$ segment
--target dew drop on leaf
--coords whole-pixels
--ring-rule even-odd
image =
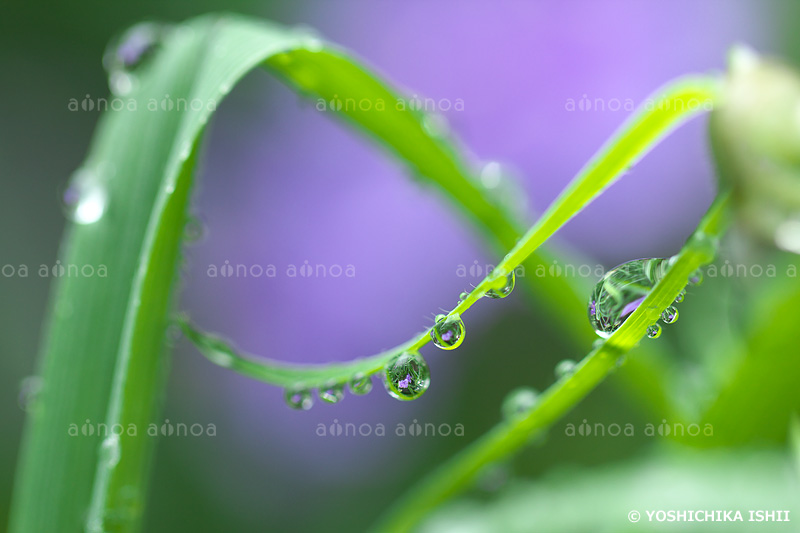
[[[81,168],[72,175],[68,185],[62,196],[62,205],[66,218],[75,223],[85,225],[92,224],[101,219],[106,210],[107,204],[107,193],[98,176],[95,172],[87,168]]]
[[[39,376],[29,376],[21,380],[19,387],[18,401],[18,405],[23,411],[30,412],[34,410],[42,388],[42,378]]]
[[[110,91],[117,96],[124,96],[130,93],[136,86],[138,82],[135,72],[156,49],[166,30],[164,25],[146,22],[134,26],[124,32],[110,43],[103,56],[103,64],[108,74]]]
[[[685,298],[686,294],[686,290],[682,289],[681,291],[675,299],[674,302],[675,304],[683,302]]]
[[[486,297],[497,299],[506,297],[511,293],[515,285],[515,275],[513,269],[510,273],[504,276],[498,276],[496,280],[493,283],[493,287],[486,292]]]
[[[466,292],[461,292],[459,296],[459,300],[462,301],[466,300],[466,299],[469,295],[469,293],[465,291]]]
[[[653,324],[648,327],[647,331],[647,335],[649,338],[654,339],[660,337],[662,330],[661,326],[658,324]]]
[[[389,395],[399,400],[413,400],[421,396],[428,389],[430,382],[430,372],[427,364],[419,353],[411,352],[403,352],[389,360],[384,368],[384,384]]]
[[[120,447],[120,439],[118,434],[114,433],[105,438],[100,445],[100,458],[108,468],[114,468],[119,462],[121,454]]]
[[[371,377],[362,373],[357,373],[349,382],[349,388],[352,394],[357,395],[364,395],[369,393],[373,387]]]
[[[205,223],[197,216],[190,216],[185,223],[183,237],[185,242],[195,244],[201,242],[205,235]]]
[[[588,310],[589,319],[596,333],[600,336],[606,338],[619,328],[624,322],[641,304],[657,282],[662,279],[669,267],[669,260],[661,258],[650,258],[633,260],[620,265],[607,272],[596,285],[589,301]]]
[[[667,324],[671,324],[677,321],[679,314],[677,309],[673,306],[668,306],[663,312],[661,316],[662,321]]]
[[[430,335],[435,345],[441,349],[450,350],[457,348],[463,341],[465,334],[465,328],[463,322],[457,313],[449,317],[442,315],[437,315],[435,324],[431,330]]]
[[[561,361],[556,365],[555,370],[555,374],[557,379],[559,379],[570,376],[574,373],[577,364],[574,360],[566,359]]]
[[[502,405],[502,411],[503,417],[507,420],[511,420],[524,415],[532,409],[537,403],[539,394],[536,390],[528,387],[521,387],[511,391],[504,399]]]
[[[689,284],[696,286],[701,285],[704,279],[703,271],[701,269],[697,269],[688,279]]]
[[[285,400],[288,406],[294,409],[301,410],[309,410],[313,405],[313,398],[310,390],[305,388],[294,388],[290,389],[287,389],[285,393]]]
[[[167,326],[166,333],[166,338],[167,342],[170,346],[174,346],[182,338],[183,332],[180,326],[176,323],[171,323]]]
[[[340,383],[328,383],[318,391],[319,398],[324,402],[334,404],[340,402],[344,397],[344,384]]]

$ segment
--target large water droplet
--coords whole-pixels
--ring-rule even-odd
[[[574,373],[577,365],[577,364],[574,360],[566,359],[561,361],[556,365],[555,370],[555,374],[557,379],[559,379],[570,376]]]
[[[357,395],[364,395],[370,392],[373,387],[371,377],[362,373],[358,373],[349,381],[349,387],[352,394]]]
[[[521,387],[511,391],[506,397],[502,404],[502,412],[505,419],[510,420],[523,416],[529,412],[537,404],[539,393],[535,390],[528,387]]]
[[[149,22],[135,25],[113,40],[104,52],[103,63],[109,78],[109,88],[116,96],[124,96],[128,94],[137,86],[138,82],[135,71],[152,55],[166,30],[164,25]]]
[[[688,279],[689,284],[697,286],[702,284],[704,277],[703,271],[701,269],[697,269]]]
[[[653,258],[629,261],[610,270],[596,285],[590,299],[588,312],[590,321],[597,334],[603,337],[608,337],[621,326],[628,317],[635,311],[652,289],[655,284],[663,277],[669,267],[668,259]]]
[[[107,207],[107,194],[105,188],[101,183],[98,175],[93,171],[87,168],[82,168],[75,172],[72,176],[62,198],[63,209],[68,219],[78,224],[92,224],[101,219]]]
[[[652,339],[659,338],[662,332],[662,329],[660,325],[656,323],[649,326],[647,330],[647,336]]]
[[[344,384],[340,383],[329,383],[319,390],[318,394],[321,400],[327,403],[336,404],[344,398]]]
[[[285,393],[285,400],[288,406],[294,409],[301,410],[309,410],[313,405],[313,398],[310,390],[306,388],[294,388],[290,389],[287,389]]]
[[[679,314],[677,309],[673,306],[668,306],[663,312],[661,316],[662,321],[667,324],[671,324],[677,321]]]
[[[515,285],[515,275],[513,270],[505,276],[499,276],[493,282],[492,288],[486,292],[486,296],[490,298],[504,298],[511,293]]]
[[[465,334],[465,327],[458,314],[455,314],[449,317],[442,315],[437,315],[435,324],[431,330],[431,337],[435,345],[441,349],[450,350],[457,348],[463,341]]]
[[[400,400],[413,400],[419,397],[428,389],[430,382],[430,372],[426,362],[419,353],[404,352],[392,358],[384,367],[385,376],[384,384],[388,393],[393,397]]]

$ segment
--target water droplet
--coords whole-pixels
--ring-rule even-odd
[[[422,119],[422,126],[424,130],[429,136],[441,138],[448,136],[450,129],[449,124],[444,116],[434,113],[426,113]]]
[[[31,412],[35,409],[36,403],[42,388],[42,378],[39,376],[30,376],[21,380],[19,387],[18,402],[18,406],[24,411]]]
[[[498,276],[496,280],[493,281],[493,287],[486,292],[487,297],[496,299],[500,298],[504,298],[511,293],[515,285],[515,275],[513,269],[507,276]]]
[[[704,279],[703,271],[701,269],[697,269],[688,279],[689,284],[697,286],[702,284]]]
[[[101,459],[108,468],[114,468],[119,462],[121,455],[119,434],[112,433],[102,441],[100,448],[100,455]]]
[[[620,327],[629,316],[635,311],[652,289],[655,284],[663,277],[669,267],[667,259],[652,258],[633,260],[618,266],[606,273],[594,288],[589,304],[588,312],[590,322],[598,335],[605,338],[609,336]]]
[[[683,302],[685,298],[686,294],[686,290],[682,289],[678,296],[675,298],[674,303],[677,304]]]
[[[462,301],[466,300],[466,299],[469,295],[469,293],[465,291],[466,292],[461,292],[459,296],[459,300]]]
[[[188,159],[191,153],[191,144],[187,141],[181,144],[179,152],[179,158],[182,162]]]
[[[431,330],[430,335],[435,345],[441,349],[450,350],[457,348],[463,341],[465,334],[465,326],[457,313],[449,317],[442,315],[437,315],[435,324]]]
[[[329,383],[318,391],[319,398],[324,402],[334,404],[340,402],[344,397],[344,384],[340,383]]]
[[[81,168],[73,174],[62,197],[62,203],[65,214],[70,221],[79,224],[92,224],[101,219],[106,209],[107,203],[107,194],[97,174],[88,168]]]
[[[155,51],[166,30],[164,25],[149,22],[135,25],[113,40],[106,49],[103,59],[103,64],[109,76],[109,88],[115,95],[122,96],[129,94],[138,84],[138,79],[134,73]]]
[[[197,216],[190,216],[187,220],[184,229],[184,235],[183,233],[184,242],[191,243],[197,243],[201,241],[205,235],[205,223]]]
[[[649,338],[654,339],[660,337],[662,330],[661,326],[658,324],[653,324],[648,327],[647,331],[647,335]]]
[[[783,221],[779,224],[775,231],[774,237],[775,245],[782,250],[798,254],[800,254],[800,214]]]
[[[574,360],[566,359],[561,361],[556,365],[555,370],[556,379],[560,379],[571,376],[575,371],[577,364]]]
[[[476,486],[481,490],[488,492],[495,492],[499,490],[508,483],[511,476],[509,465],[505,463],[490,463],[483,467],[476,481]]]
[[[494,161],[490,161],[484,165],[480,171],[479,177],[480,183],[490,196],[496,200],[497,202],[517,216],[521,216],[527,212],[528,204],[528,200],[526,192],[520,185],[517,172],[512,171],[507,165]]]
[[[507,420],[511,420],[527,414],[537,403],[539,394],[536,390],[528,387],[521,387],[511,391],[506,397],[502,404],[502,409],[503,417]]]
[[[291,389],[287,389],[285,393],[285,400],[288,406],[294,409],[301,410],[309,410],[313,405],[313,398],[310,390],[305,388],[295,388]]]
[[[502,172],[501,165],[497,162],[493,161],[486,164],[481,170],[480,176],[481,184],[488,189],[496,189],[502,180]]]
[[[384,384],[388,393],[393,397],[400,400],[413,400],[421,396],[428,389],[430,382],[430,372],[426,362],[419,353],[404,352],[392,358],[384,367]]]
[[[182,338],[183,332],[180,326],[173,322],[168,325],[166,331],[167,342],[171,345],[174,345]]]
[[[671,324],[677,321],[679,314],[677,309],[673,306],[668,306],[663,312],[661,316],[662,321],[667,324]]]
[[[370,376],[366,375],[362,373],[358,373],[350,380],[349,385],[350,390],[352,394],[357,395],[364,395],[370,392],[373,388],[373,384]]]

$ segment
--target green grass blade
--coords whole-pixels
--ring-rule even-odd
[[[650,108],[640,109],[598,153],[586,166],[539,220],[502,260],[494,273],[483,280],[473,292],[448,314],[463,314],[490,288],[493,281],[526,261],[546,239],[619,177],[625,169],[634,164],[662,138],[679,125],[706,109],[695,102],[712,102],[716,96],[717,82],[715,78],[693,77],[675,81],[657,93],[656,104]],[[418,350],[430,341],[430,330],[395,348],[351,364],[289,365],[273,360],[242,355],[216,336],[204,333],[183,319],[181,324],[188,336],[209,359],[215,362],[224,361],[227,367],[253,378],[283,387],[298,384],[308,387],[319,387],[330,381],[337,381],[347,377],[347,370],[354,370],[368,374],[378,372],[389,358],[405,349]],[[457,157],[441,140],[426,133],[422,122],[412,118],[399,123],[408,122],[409,131],[399,130],[416,142],[407,147],[392,131],[384,140],[412,163]],[[476,207],[477,200],[462,191],[471,183],[466,173],[451,170],[460,168],[455,162],[433,166],[443,174],[430,174],[472,214],[488,213],[487,209]],[[560,309],[573,309],[570,321],[581,320],[573,331],[590,332],[585,317],[585,301],[569,298],[575,295],[573,287],[554,284],[545,298],[557,302],[560,294],[568,303]],[[500,243],[504,241],[503,211],[492,211],[483,222]],[[374,114],[353,112],[348,116],[379,136],[387,134],[379,121],[375,121]],[[352,89],[345,93],[356,99],[384,100],[390,97],[385,92],[356,92]],[[662,409],[669,408],[664,398],[656,389],[650,402]],[[433,142],[432,156],[420,157],[414,148]],[[555,279],[567,286],[566,277],[546,277],[544,287]],[[457,182],[466,186],[449,189],[450,184]],[[639,372],[646,375],[647,369],[640,364]]]
[[[646,333],[648,326],[656,322],[665,308],[670,305],[685,286],[689,277],[697,268],[712,261],[715,253],[715,242],[725,230],[727,223],[726,213],[729,195],[724,192],[712,205],[692,237],[676,256],[669,270],[622,326],[584,358],[573,374],[556,382],[543,393],[535,406],[526,414],[516,419],[502,422],[432,473],[393,506],[377,527],[377,531],[409,531],[432,509],[466,488],[485,465],[501,459],[515,452],[562,417],[599,384],[616,367],[618,360],[638,343]]]

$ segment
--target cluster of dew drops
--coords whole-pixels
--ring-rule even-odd
[[[597,283],[588,303],[589,319],[599,337],[608,338],[634,312],[669,268],[671,259],[635,259],[612,269]],[[383,368],[383,384],[389,395],[403,401],[418,399],[430,386],[430,372],[426,362],[418,352],[402,352],[390,359]],[[458,314],[436,315],[434,327],[429,331],[433,342],[440,349],[449,350],[457,348],[463,341],[465,333],[464,323]],[[511,391],[506,397],[501,408],[504,419],[513,420],[528,414],[536,405],[540,395],[534,388],[521,387]],[[318,398],[325,403],[337,403],[343,399],[346,385],[354,395],[364,395],[372,390],[372,382],[369,375],[358,373],[346,383],[330,383],[318,390]],[[314,406],[313,389],[300,386],[286,390],[285,397],[287,404],[294,409],[307,410]],[[514,271],[503,278],[503,283],[487,291],[485,296],[491,298],[504,298],[510,294],[515,284]],[[678,311],[675,305],[683,301],[686,293],[685,288],[661,315],[661,320],[666,324],[673,324],[678,318]],[[555,375],[558,380],[569,378],[575,371],[578,365],[574,360],[566,359],[556,364]],[[663,328],[656,322],[647,329],[648,338],[658,338]],[[703,280],[702,270],[697,270],[687,280],[689,285],[700,285]],[[464,291],[459,297],[462,301],[470,295]]]
[[[403,401],[415,400],[424,394],[430,384],[430,370],[422,355],[416,351],[404,351],[392,357],[383,367],[383,384],[390,397]],[[455,313],[449,315],[441,314],[436,316],[434,325],[429,332],[434,345],[443,350],[453,350],[462,344],[465,336],[465,326],[459,315]],[[337,403],[344,398],[345,386],[355,395],[363,395],[369,393],[373,386],[370,375],[359,373],[345,382],[331,382],[318,389],[317,395],[321,401],[328,403]],[[285,390],[285,399],[288,406],[295,409],[309,410],[314,404],[313,389],[300,385]],[[513,271],[505,276],[499,276],[496,286],[487,290],[484,296],[495,299],[504,298],[512,292],[515,284],[515,276]],[[466,299],[470,294],[465,292],[460,294],[460,300]]]

